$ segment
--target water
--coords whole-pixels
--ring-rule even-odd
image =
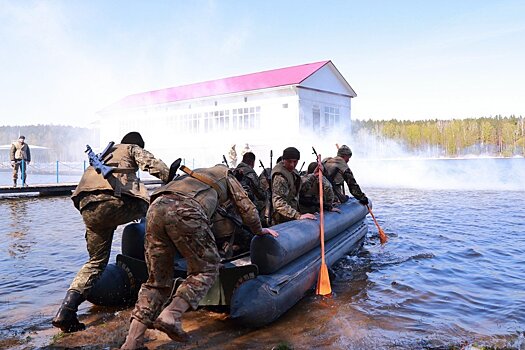
[[[364,247],[357,256],[347,256],[334,265],[333,298],[327,300],[309,295],[280,319],[269,326],[258,330],[240,330],[233,324],[214,318],[213,313],[197,312],[192,317],[199,321],[194,327],[203,329],[204,339],[213,339],[216,348],[270,348],[283,341],[297,349],[444,349],[469,344],[524,349],[525,313],[525,189],[509,190],[440,189],[410,188],[410,182],[402,188],[369,187],[363,178],[361,185],[374,204],[374,211],[383,229],[391,238],[383,248],[378,244],[377,231],[371,219],[369,223],[370,232]],[[44,199],[26,198],[0,200],[0,339],[23,338],[29,334],[33,338],[17,348],[31,348],[48,344],[56,332],[48,327],[70,282],[86,258],[83,221],[68,197]],[[100,312],[84,302],[79,311],[80,316]],[[120,228],[115,237],[111,262],[120,250]],[[114,343],[104,342],[95,347],[117,346],[123,339],[119,332]],[[508,166],[516,167],[513,160],[492,172],[508,173]],[[365,171],[354,170],[358,180]],[[85,332],[96,332],[92,326]],[[86,340],[82,345],[94,345]]]

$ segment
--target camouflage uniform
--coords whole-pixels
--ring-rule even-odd
[[[22,170],[21,178],[25,184],[27,178],[26,173],[27,164],[31,161],[31,154],[29,146],[24,141],[23,145],[20,141],[15,141],[11,144],[10,153],[10,158],[11,162],[14,162],[13,167],[13,180],[16,184],[18,177],[18,171],[21,166],[21,162],[25,160],[25,165]]]
[[[213,183],[213,187],[198,179],[185,175],[156,190],[151,197],[152,202],[148,210],[146,228],[146,259],[149,275],[148,281],[142,285],[132,316],[141,323],[150,326],[155,320],[171,290],[173,281],[173,261],[177,249],[187,261],[187,277],[177,290],[175,296],[184,299],[193,309],[197,308],[199,301],[203,298],[218,276],[220,258],[213,233],[210,229],[211,219],[218,206],[231,199],[244,223],[249,227],[254,234],[262,234],[262,227],[255,207],[246,194],[241,185],[229,171],[227,167],[218,165],[211,168],[197,169],[193,171]]]
[[[319,212],[320,208],[318,176],[311,174],[302,177],[303,181],[300,191],[299,198],[299,206],[301,214],[308,213],[314,213]],[[334,193],[331,185],[327,178],[323,176],[322,178],[323,192],[323,198],[324,210],[330,211],[333,207],[334,197]],[[306,178],[308,177],[314,177],[313,181]]]
[[[340,193],[344,193],[344,181],[347,184],[351,194],[357,199],[360,200],[366,198],[366,195],[362,192],[346,162],[342,157],[338,156],[334,157],[329,157],[323,160],[322,162],[326,170],[326,176],[330,178],[334,185],[334,191],[339,191]]]
[[[282,162],[279,162],[272,170],[272,184],[273,224],[277,224],[288,221],[299,219],[301,215],[299,208],[299,194],[302,180],[297,170],[294,169],[293,172],[288,171],[284,166]],[[310,182],[315,181],[318,177],[313,176],[309,177],[305,177],[305,182]]]
[[[235,147],[235,145],[233,145],[229,151],[229,154],[228,154],[230,161],[231,167],[236,167],[237,163],[237,153]]]
[[[252,167],[245,163],[241,161],[234,171],[236,177],[246,191],[249,197],[256,206],[259,211],[261,208],[257,206],[257,201],[266,201],[266,193],[263,189],[259,178]]]
[[[94,283],[105,268],[109,259],[114,230],[120,225],[144,217],[147,211],[149,197],[146,189],[135,174],[139,168],[167,182],[169,170],[165,163],[157,159],[149,152],[134,144],[116,144],[110,151],[104,164],[118,168],[108,179],[104,179],[102,175],[96,173],[95,169],[91,166],[86,169],[72,197],[75,206],[80,212],[86,227],[86,232],[85,236],[89,258],[88,262],[84,264],[70,285],[69,289],[77,292],[86,297]]]

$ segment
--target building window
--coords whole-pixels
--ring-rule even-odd
[[[324,109],[324,128],[329,128],[327,129],[335,128],[339,126],[340,117],[339,108],[337,107],[331,107],[325,106]]]
[[[237,108],[232,110],[233,122],[233,126],[232,126],[234,130],[239,130],[260,129],[260,106],[255,107],[243,108]]]
[[[284,103],[286,104],[282,104],[282,108],[288,108],[288,103]]]

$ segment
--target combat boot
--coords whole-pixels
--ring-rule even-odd
[[[186,342],[189,338],[188,334],[183,330],[181,325],[182,319],[182,315],[190,306],[183,298],[179,297],[175,297],[172,301],[160,314],[153,324],[153,328],[161,331],[167,334],[172,340],[180,342]]]
[[[129,331],[124,344],[122,345],[120,349],[132,350],[147,349],[143,344],[144,340],[144,336],[147,326],[135,319],[132,319]]]
[[[85,325],[79,322],[76,314],[78,307],[85,299],[81,294],[77,292],[72,290],[68,290],[66,295],[55,317],[52,321],[53,326],[60,328],[63,332],[68,333],[80,331],[85,329]]]

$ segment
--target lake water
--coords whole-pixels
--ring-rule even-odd
[[[334,296],[330,299],[308,296],[276,322],[262,329],[250,331],[249,336],[240,337],[234,342],[237,348],[270,348],[275,345],[269,339],[285,342],[296,349],[446,349],[463,345],[491,346],[525,350],[525,162],[522,158],[509,160],[481,160],[398,162],[356,162],[351,166],[362,188],[373,201],[375,214],[390,239],[386,245],[379,246],[375,225],[369,220],[370,233],[359,255],[342,258],[333,269],[335,277],[332,281]],[[82,219],[68,197],[1,199],[0,203],[0,339],[30,336],[27,343],[17,347],[27,349],[48,345],[52,335],[36,337],[34,332],[47,329],[72,279],[87,257]],[[121,226],[115,236],[111,263],[120,249]],[[84,303],[79,310],[80,316],[95,312],[89,303]],[[230,332],[222,335],[226,343],[236,333]],[[116,344],[101,344],[108,347]]]

